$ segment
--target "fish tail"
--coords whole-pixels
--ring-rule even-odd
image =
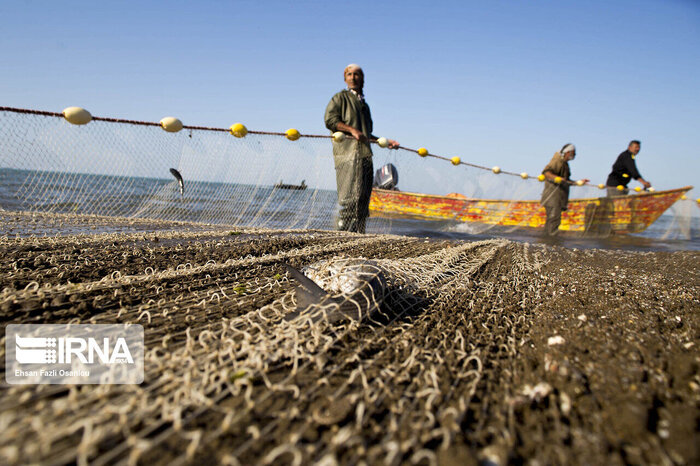
[[[184,181],[180,173],[177,169],[173,168],[170,168],[170,171],[177,181],[179,185],[179,190],[182,197],[184,194]]]
[[[321,303],[327,296],[327,292],[298,270],[288,264],[283,264],[287,271],[298,283],[296,290],[297,309],[293,312],[285,316],[285,320],[293,320],[312,305]]]

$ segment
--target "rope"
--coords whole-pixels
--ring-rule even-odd
[[[92,116],[92,120],[114,123],[156,127],[161,127],[160,123],[135,120],[101,117]],[[0,107],[0,111],[28,114],[57,117],[62,119],[64,114],[60,113],[9,107]],[[221,132],[228,133],[231,131],[227,128],[219,128],[189,125],[183,125],[182,129]],[[277,136],[286,137],[286,133],[282,132],[276,132],[248,130],[248,134]],[[492,171],[493,169],[488,167],[460,160],[459,165],[462,165],[487,171]],[[332,136],[311,134],[300,134],[300,138],[319,139],[332,139]],[[435,154],[429,153],[425,156],[453,163],[451,158],[446,157]],[[501,170],[500,173],[520,178],[521,174],[505,170]],[[418,150],[402,146],[398,148],[418,154]],[[374,144],[378,144],[375,140],[370,142]]]

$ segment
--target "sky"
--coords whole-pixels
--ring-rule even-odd
[[[0,105],[58,112],[69,106],[82,106],[96,116],[155,121],[172,114],[188,125],[227,127],[240,120],[251,130],[280,131],[293,127],[306,134],[327,134],[322,117],[330,96],[343,88],[342,70],[350,62],[362,64],[366,74],[365,93],[372,110],[376,136],[390,137],[411,148],[427,147],[432,153],[516,172],[539,173],[555,151],[569,141],[577,145],[577,158],[571,164],[573,177],[604,183],[614,160],[633,138],[643,142],[636,166],[658,190],[693,185],[692,200],[700,196],[700,0],[620,0],[552,1],[537,0],[349,2],[305,1],[286,2],[262,1],[135,2],[7,1],[0,2]]]

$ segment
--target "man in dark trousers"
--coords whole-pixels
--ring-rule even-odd
[[[341,132],[348,136],[339,140],[333,137],[333,152],[335,164],[338,198],[340,209],[337,228],[341,230],[364,233],[366,220],[369,215],[369,203],[373,180],[372,150],[369,143],[377,139],[372,133],[373,125],[369,107],[365,100],[363,92],[364,74],[360,65],[352,64],[344,69],[344,78],[347,88],[334,95],[327,106],[325,114],[325,125],[332,132]],[[387,147],[395,149],[399,148],[399,143],[389,139]]]
[[[560,151],[555,153],[551,160],[542,171],[545,178],[545,185],[541,199],[541,203],[545,208],[546,213],[545,234],[549,236],[556,236],[560,233],[558,229],[561,222],[561,212],[567,210],[570,184],[574,184],[570,179],[570,170],[568,162],[574,159],[576,154],[576,150],[573,144],[568,143],[564,145]],[[590,180],[584,179],[583,184]]]
[[[606,182],[607,192],[608,197],[626,195],[630,191],[627,187],[631,179],[636,179],[647,189],[651,187],[650,183],[643,179],[636,166],[635,159],[640,150],[640,141],[634,140],[628,144],[628,149],[620,154],[614,164]],[[622,189],[617,187],[622,185]]]

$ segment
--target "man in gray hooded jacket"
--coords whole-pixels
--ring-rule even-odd
[[[372,152],[370,142],[378,139],[372,135],[373,124],[369,107],[363,95],[364,73],[359,65],[351,64],[344,69],[344,78],[347,88],[334,95],[327,106],[325,114],[325,125],[332,132],[343,132],[347,137],[340,141],[333,139],[333,152],[335,165],[338,197],[340,208],[337,224],[338,230],[350,231],[364,233],[366,220],[369,215],[369,203],[373,179]],[[395,149],[399,148],[399,143],[389,139],[387,147]]]
[[[540,202],[545,208],[546,213],[545,234],[549,236],[558,236],[562,211],[566,211],[568,203],[570,186],[575,183],[571,181],[570,176],[571,172],[568,162],[574,159],[576,155],[576,147],[572,144],[567,142],[560,151],[555,153],[553,157],[543,170],[542,173],[545,177],[545,184]],[[582,182],[587,183],[589,179],[583,179]]]

